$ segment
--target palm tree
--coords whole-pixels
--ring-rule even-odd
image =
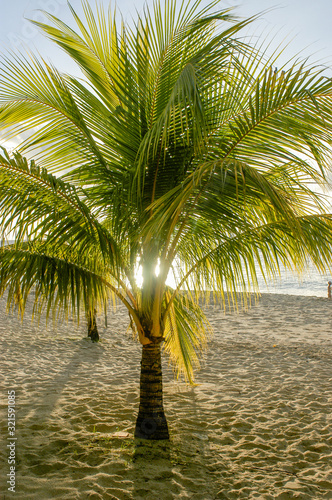
[[[87,313],[88,334],[88,338],[89,336],[93,342],[98,342],[100,338],[97,326],[97,317],[96,319],[97,313],[97,311],[94,307],[92,310],[88,310]]]
[[[330,263],[332,220],[321,195],[316,194],[315,185],[326,186],[331,160],[330,148],[332,125],[332,83],[318,68],[296,60],[275,72],[276,55],[268,56],[263,50],[246,42],[240,31],[255,19],[237,21],[228,10],[214,11],[217,0],[202,8],[200,0],[178,4],[174,0],[156,1],[132,26],[117,26],[116,16],[98,6],[96,14],[84,0],[84,23],[70,6],[78,31],[49,14],[49,24],[34,23],[73,59],[83,73],[82,79],[63,74],[38,56],[19,54],[3,55],[0,72],[0,129],[6,139],[25,131],[31,132],[11,157],[4,151],[0,159],[0,208],[3,234],[17,231],[15,246],[2,247],[0,261],[0,291],[8,290],[9,305],[19,290],[22,309],[33,286],[36,312],[77,314],[103,308],[112,296],[127,306],[131,324],[142,347],[140,403],[134,436],[149,439],[167,439],[169,435],[162,400],[161,348],[170,356],[178,375],[184,375],[190,383],[211,330],[200,305],[206,290],[222,303],[226,293],[236,301],[236,290],[257,291],[257,268],[267,277],[277,274],[281,265],[301,272],[310,258],[319,270]],[[170,286],[166,279],[174,271],[175,285]],[[142,284],[137,277],[141,269]]]

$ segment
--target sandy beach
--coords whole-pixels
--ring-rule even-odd
[[[171,439],[169,443],[139,441],[132,438],[138,406],[140,348],[126,331],[128,317],[122,307],[110,315],[107,328],[99,321],[101,341],[94,345],[87,339],[84,322],[79,327],[73,322],[60,324],[55,328],[42,319],[39,325],[31,322],[28,310],[23,325],[16,314],[6,316],[4,299],[0,301],[1,377],[1,499],[113,499],[123,500],[188,499],[195,500],[230,499],[318,499],[332,499],[332,462],[331,403],[332,381],[332,302],[325,298],[264,294],[249,310],[236,312],[209,306],[207,313],[215,332],[196,378],[197,386],[192,387],[174,379],[172,369],[164,357],[164,404],[169,424]],[[7,421],[8,391],[15,391],[15,493],[8,491],[9,454]]]

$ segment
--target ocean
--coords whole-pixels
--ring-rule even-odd
[[[289,271],[283,270],[281,272],[280,278],[273,282],[265,284],[263,277],[259,278],[259,285],[261,293],[271,293],[322,297],[327,297],[328,281],[332,280],[332,274],[328,272],[324,273],[320,273],[316,270],[311,268],[300,278]]]

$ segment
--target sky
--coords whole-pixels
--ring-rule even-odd
[[[324,63],[328,68],[332,68],[332,31],[331,27],[332,13],[332,0],[220,0],[220,8],[234,7],[234,13],[243,18],[266,10],[273,9],[262,14],[262,19],[255,24],[255,33],[267,37],[275,35],[279,41],[286,39],[290,44],[285,52],[285,61],[301,51],[304,56],[314,55],[312,60]],[[40,10],[48,11],[65,21],[70,22],[71,17],[67,4],[67,0],[0,0],[1,4],[0,33],[0,53],[9,49],[15,51],[22,50],[23,44],[34,50],[37,49],[41,54],[49,59],[60,69],[68,72],[69,62],[59,50],[54,49],[27,19],[43,21],[43,17]],[[126,21],[130,21],[134,16],[137,9],[140,13],[144,4],[144,0],[122,0],[116,4]],[[79,13],[82,0],[71,0],[71,4]],[[104,4],[108,5],[110,0],[102,0]],[[332,76],[332,69],[328,69],[329,76]],[[150,5],[153,0],[147,0]],[[90,0],[93,5],[95,0]],[[209,2],[204,0],[205,5]]]

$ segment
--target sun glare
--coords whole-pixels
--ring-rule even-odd
[[[137,270],[135,274],[135,279],[136,285],[140,288],[142,288],[143,284],[143,280],[142,265],[138,266]],[[172,268],[168,274],[166,281],[166,285],[171,286],[169,287],[175,288],[176,286],[176,282]],[[160,271],[160,262],[158,262],[158,263],[155,270],[155,275],[159,277]]]

